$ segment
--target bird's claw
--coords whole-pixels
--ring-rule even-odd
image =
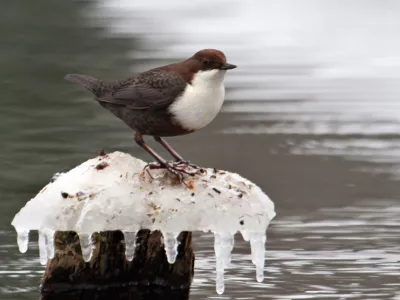
[[[171,173],[175,175],[179,178],[180,182],[182,182],[186,184],[183,179],[184,178],[184,174],[191,176],[200,175],[202,175],[206,174],[206,170],[196,165],[191,164],[185,161],[170,162],[168,161],[164,163],[154,162],[149,163],[145,166],[144,170],[146,170],[151,177],[152,177],[148,170],[161,169],[166,169]]]
[[[190,161],[182,159],[179,159],[175,160],[175,163],[179,163],[189,165],[191,165]]]
[[[206,172],[206,170],[202,168],[187,161],[176,161],[172,163],[173,168],[178,171],[192,176],[197,175],[204,175]]]
[[[202,174],[206,172],[206,170],[202,168],[197,165],[193,164],[190,163],[190,161],[182,160],[178,160],[172,163],[174,164],[172,165],[177,166],[183,166],[190,167],[190,168],[198,170],[197,174]]]

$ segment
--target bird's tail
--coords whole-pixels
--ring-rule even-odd
[[[103,81],[97,79],[86,75],[74,74],[68,74],[63,78],[73,83],[77,83],[82,85],[87,89],[97,96],[101,96],[101,95],[106,87]]]

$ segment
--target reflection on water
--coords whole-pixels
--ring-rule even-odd
[[[260,185],[276,204],[277,215],[268,232],[266,278],[262,284],[256,282],[248,246],[238,235],[234,250],[232,269],[228,269],[225,295],[219,296],[215,293],[213,243],[211,234],[196,234],[194,241],[197,253],[195,275],[191,299],[353,299],[400,299],[399,272],[400,256],[398,238],[400,229],[399,184],[388,172],[400,174],[400,117],[399,110],[400,44],[396,38],[399,34],[398,1],[346,1],[294,1],[249,0],[245,1],[183,0],[163,1],[159,0],[137,1],[124,0],[72,1],[43,0],[39,5],[29,1],[10,1],[5,9],[0,10],[0,32],[2,36],[0,51],[0,83],[2,87],[0,175],[0,300],[36,299],[43,268],[39,263],[36,237],[32,236],[28,253],[20,254],[9,224],[16,211],[46,183],[53,173],[69,168],[94,155],[99,149],[127,151],[143,159],[149,158],[133,144],[130,130],[91,100],[91,96],[80,88],[68,84],[61,78],[67,73],[82,72],[101,78],[121,78],[132,72],[186,57],[201,48],[211,47],[223,49],[231,62],[240,66],[227,76],[228,100],[221,115],[206,129],[188,136],[170,139],[174,146],[186,157],[197,163],[237,172]]]

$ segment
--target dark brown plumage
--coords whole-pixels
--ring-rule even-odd
[[[189,133],[189,132],[174,122],[166,109],[176,98],[182,94],[185,89],[187,82],[180,77],[160,69],[154,69],[115,83],[104,82],[85,75],[79,75],[71,74],[66,76],[66,79],[72,82],[80,83],[92,92],[99,104],[110,111],[116,116],[125,122],[129,127],[143,135],[162,136],[174,136]]]

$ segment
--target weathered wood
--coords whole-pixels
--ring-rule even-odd
[[[161,233],[157,231],[141,230],[137,236],[137,245],[132,263],[125,260],[125,253],[124,238],[121,231],[111,231],[103,232],[94,235],[93,240],[96,245],[92,259],[87,263],[83,262],[78,234],[71,232],[57,232],[55,236],[55,245],[56,249],[55,256],[48,264],[41,284],[41,300],[76,300],[111,299],[115,300],[164,299],[188,299],[189,291],[194,273],[194,253],[192,247],[192,233],[183,231],[178,238],[180,242],[178,249],[178,255],[175,263],[171,265],[167,260],[161,238]]]

